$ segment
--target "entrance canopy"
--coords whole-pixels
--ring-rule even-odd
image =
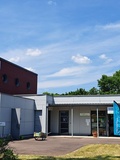
[[[56,105],[86,105],[84,106],[93,105],[111,105],[109,106],[113,105],[113,102],[116,101],[119,105],[120,101],[120,96],[118,95],[96,95],[94,96],[88,95],[86,96],[59,96],[53,97],[53,103],[49,103],[53,106]]]

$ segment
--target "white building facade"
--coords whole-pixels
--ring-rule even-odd
[[[34,109],[35,101],[33,100],[21,97],[18,97],[5,94],[1,93],[0,96],[0,124],[1,122],[0,129],[0,137],[5,136],[11,135],[11,133],[13,137],[17,139],[21,135],[28,135],[33,134],[34,130]],[[3,123],[4,121],[4,125],[2,125]]]
[[[41,95],[37,95],[35,96],[29,96],[29,98],[33,98],[35,100],[36,106],[36,112],[38,112],[39,110],[41,116],[39,116],[38,117],[39,113],[37,114],[38,119],[36,119],[40,122],[41,120],[41,130],[49,134],[66,135],[92,135],[92,131],[96,130],[97,131],[99,136],[113,136],[114,134],[114,122],[113,105],[115,100],[119,105],[120,103],[120,96],[118,95],[107,95],[101,96],[103,95],[91,96],[56,96],[56,97]],[[38,124],[36,120],[35,123],[37,123]],[[37,132],[37,127],[36,130]]]
[[[119,106],[120,102],[120,95],[107,95],[101,96],[103,95],[91,96],[58,96],[56,97],[44,95],[27,95],[15,96],[11,96],[4,94],[0,94],[0,122],[5,122],[5,126],[0,126],[0,135],[4,134],[6,136],[10,134],[16,138],[23,135],[24,136],[33,135],[34,131],[38,132],[42,131],[48,134],[67,135],[72,135],[70,136],[79,135],[92,135],[92,130],[96,130],[99,136],[114,136],[114,118],[113,105],[115,100]],[[120,117],[120,113],[118,113],[118,118]],[[2,132],[4,128],[4,133]],[[119,130],[119,124],[118,127]]]

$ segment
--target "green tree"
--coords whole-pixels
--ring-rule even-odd
[[[113,82],[112,80],[113,83],[114,93],[119,94],[120,94],[120,70],[118,71],[116,71],[113,75]]]
[[[88,93],[85,89],[81,88],[79,89],[78,89],[75,91],[66,92],[65,94],[61,94],[64,95],[87,95]]]
[[[94,87],[89,90],[89,95],[95,95],[99,94],[99,90],[96,88]]]
[[[116,71],[113,75],[113,76],[102,75],[101,79],[97,81],[99,82],[98,83],[100,94],[120,94],[120,70],[118,71]]]
[[[85,89],[81,88],[79,89],[77,89],[76,94],[77,95],[87,95],[88,93]]]

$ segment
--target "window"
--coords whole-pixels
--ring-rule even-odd
[[[27,82],[27,88],[29,91],[30,87],[30,82]]]
[[[15,80],[15,85],[18,87],[20,84],[19,79],[17,77]]]
[[[3,74],[2,77],[2,81],[5,83],[7,83],[8,79],[6,74]]]

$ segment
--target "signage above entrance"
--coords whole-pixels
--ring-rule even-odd
[[[5,122],[0,122],[0,126],[4,127],[5,126]]]
[[[107,114],[114,114],[113,107],[107,107]]]
[[[80,113],[80,116],[86,117],[84,116],[90,116],[90,113]]]

